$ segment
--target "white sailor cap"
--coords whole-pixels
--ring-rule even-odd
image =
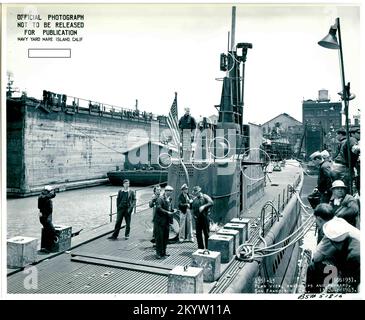
[[[312,153],[309,158],[312,160],[318,157],[321,157],[322,159],[322,155],[321,152],[317,151],[313,153]]]
[[[327,222],[323,225],[323,232],[326,237],[335,242],[339,242],[344,241],[349,234],[349,225],[344,219],[335,217],[334,218]]]
[[[321,156],[324,158],[329,158],[330,156],[329,152],[327,150],[323,150],[321,153]]]
[[[188,187],[186,183],[185,183],[181,186],[181,190],[186,189],[188,189]]]

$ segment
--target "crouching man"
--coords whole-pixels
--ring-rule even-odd
[[[350,224],[345,220],[341,218],[335,217],[331,206],[327,204],[321,204],[316,207],[314,213],[318,227],[322,229],[324,236],[318,245],[313,255],[312,261],[307,270],[307,276],[306,291],[312,293],[319,293],[338,276],[340,292],[357,292],[360,281],[360,230]]]
[[[45,247],[40,249],[46,252],[51,251],[55,243],[59,241],[56,231],[52,222],[53,205],[52,200],[56,195],[56,193],[52,186],[46,185],[41,193],[38,198],[39,220],[42,225],[44,229],[44,236],[46,237],[46,241],[44,241]]]

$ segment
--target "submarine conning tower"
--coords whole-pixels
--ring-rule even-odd
[[[207,194],[215,201],[210,216],[211,220],[216,223],[225,223],[236,217],[242,216],[243,210],[247,208],[247,199],[251,196],[247,186],[242,168],[243,153],[247,150],[247,134],[244,138],[243,112],[245,63],[248,49],[252,48],[252,43],[239,43],[235,45],[234,37],[235,27],[235,7],[233,7],[232,17],[231,47],[227,52],[220,55],[220,70],[226,72],[225,78],[216,79],[222,81],[222,91],[220,104],[215,106],[218,110],[219,115],[217,125],[212,128],[206,136],[205,147],[209,157],[198,161],[195,153],[190,159],[178,159],[169,166],[168,184],[174,187],[173,202],[176,208],[181,185],[187,182],[190,193],[194,186],[198,185],[202,188],[202,192]],[[204,148],[204,142],[201,147]]]
[[[234,45],[232,48],[227,54],[222,53],[220,57],[220,70],[228,73],[223,79],[221,99],[220,105],[216,106],[219,112],[219,116],[217,124],[217,129],[224,129],[224,137],[229,141],[233,140],[228,138],[235,130],[236,141],[234,150],[230,150],[230,155],[242,153],[243,143],[243,127],[244,83],[245,62],[246,62],[248,48],[252,48],[252,43],[238,43],[233,51]],[[241,63],[242,65],[242,75],[241,72]]]

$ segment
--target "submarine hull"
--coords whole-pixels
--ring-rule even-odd
[[[228,222],[233,218],[240,217],[245,209],[253,202],[253,197],[256,198],[264,193],[264,185],[263,180],[252,182],[247,179],[241,170],[239,161],[225,161],[223,162],[214,162],[207,164],[203,164],[195,165],[191,163],[184,164],[186,168],[186,172],[182,164],[176,163],[171,165],[168,172],[168,184],[174,188],[174,193],[173,202],[176,208],[181,186],[185,183],[188,184],[190,193],[194,186],[201,186],[202,192],[210,196],[215,203],[211,210],[210,217],[212,221],[219,224],[223,224]],[[251,190],[256,192],[249,192]]]

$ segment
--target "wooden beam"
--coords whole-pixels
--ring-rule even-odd
[[[82,253],[72,253],[71,256],[74,257],[79,257],[96,259],[116,262],[129,264],[143,266],[156,268],[168,270],[172,270],[175,266],[175,265],[162,264],[157,262],[151,261],[138,260],[134,259],[127,258],[115,256],[106,255],[102,255],[90,253],[84,252],[86,253],[80,252]]]
[[[79,262],[89,264],[112,267],[115,268],[131,270],[144,272],[157,274],[164,275],[168,276],[170,274],[170,270],[168,270],[160,268],[150,267],[139,265],[114,261],[98,259],[96,258],[91,258],[79,256],[71,257],[71,261],[75,262]]]

